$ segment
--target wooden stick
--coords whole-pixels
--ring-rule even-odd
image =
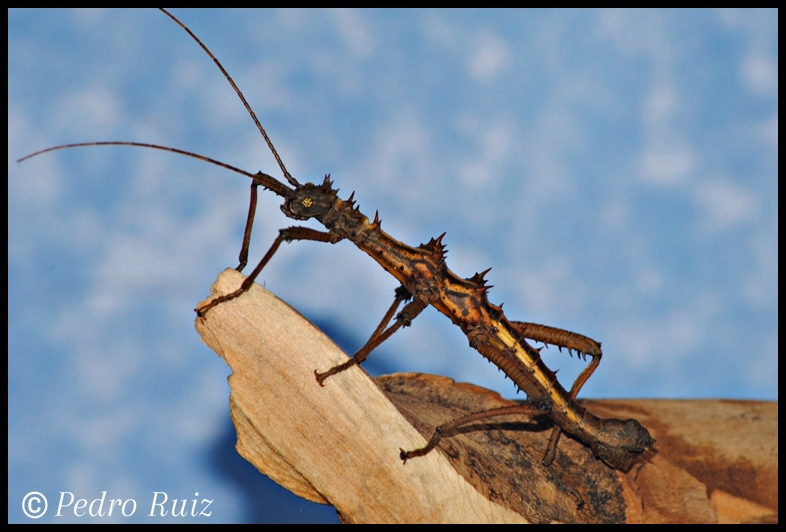
[[[293,309],[256,284],[246,294],[214,307],[195,324],[204,342],[230,365],[230,408],[238,434],[237,451],[270,478],[303,498],[334,505],[344,522],[732,522],[777,520],[777,403],[730,401],[586,401],[583,405],[603,417],[635,417],[648,427],[658,441],[656,452],[626,473],[614,472],[595,459],[588,447],[566,437],[560,443],[554,468],[556,483],[539,463],[548,440],[548,424],[542,420],[506,418],[460,428],[457,435],[446,435],[435,451],[402,464],[399,450],[423,447],[436,426],[466,413],[511,404],[496,393],[441,377],[402,373],[373,380],[358,366],[326,379],[324,389],[315,380],[314,369],[323,371],[348,359],[335,344]],[[245,277],[234,270],[225,270],[214,285],[209,300],[237,289]],[[561,484],[579,494],[585,506],[577,508],[575,498]]]
[[[361,368],[355,367],[329,378],[321,388],[314,377],[314,369],[327,369],[347,359],[333,342],[290,307],[259,286],[254,284],[247,294],[212,308],[204,318],[197,318],[197,328],[204,342],[228,363],[234,372],[229,376],[231,413],[238,432],[238,452],[264,473],[283,486],[305,499],[334,505],[344,522],[525,522],[520,515],[490,502],[470,486],[438,452],[403,466],[399,457],[399,446],[415,448],[426,442],[396,409],[375,382]],[[228,293],[238,288],[245,277],[233,270],[225,270],[213,287],[213,295]]]

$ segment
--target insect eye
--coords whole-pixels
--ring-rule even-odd
[[[312,198],[308,197],[305,197],[301,202],[302,206],[306,208],[310,208],[313,204],[313,202]]]

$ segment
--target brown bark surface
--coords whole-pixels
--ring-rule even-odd
[[[777,403],[716,400],[587,400],[581,404],[602,417],[637,418],[658,440],[654,451],[624,473],[610,470],[584,445],[563,435],[554,468],[557,478],[551,480],[541,462],[550,432],[549,420],[508,416],[467,425],[446,436],[433,453],[401,463],[399,450],[423,447],[436,426],[468,413],[513,403],[493,392],[442,377],[418,374],[396,374],[372,379],[358,366],[327,379],[323,388],[315,381],[314,370],[324,371],[347,358],[331,341],[293,309],[256,284],[247,294],[212,308],[205,318],[197,318],[196,326],[204,342],[228,363],[234,373],[229,377],[231,414],[238,433],[237,451],[270,478],[302,497],[335,506],[343,522],[732,522],[777,521],[778,491]],[[238,288],[244,277],[233,270],[226,270],[213,287],[213,295],[226,293]]]

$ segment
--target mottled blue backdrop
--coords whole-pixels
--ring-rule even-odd
[[[778,14],[771,10],[589,11],[174,11],[216,54],[244,92],[291,171],[301,181],[319,180],[326,173],[371,216],[378,209],[386,231],[414,246],[447,230],[448,264],[463,277],[490,267],[491,302],[504,302],[508,317],[572,329],[604,342],[604,362],[583,390],[584,397],[719,398],[778,399],[778,229]],[[236,455],[228,408],[225,364],[201,343],[193,327],[193,309],[222,269],[235,266],[247,209],[248,179],[174,154],[131,148],[91,148],[54,153],[17,165],[16,158],[54,144],[96,140],[128,140],[159,143],[196,151],[251,171],[281,174],[245,110],[210,59],[178,26],[156,10],[8,11],[9,374],[8,449],[9,522],[25,522],[21,499],[32,490],[50,499],[45,521],[83,521],[70,510],[53,517],[61,490],[80,498],[134,498],[140,506],[132,517],[101,517],[94,520],[159,522],[147,515],[156,490],[178,499],[211,498],[212,521],[335,521],[334,510],[289,496]],[[333,246],[308,242],[284,246],[258,279],[351,350],[362,345],[393,298],[394,279],[347,242]],[[471,349],[460,331],[431,309],[370,357],[371,373],[405,371],[438,373],[514,395],[512,383]],[[281,227],[289,225],[274,194],[262,192],[250,260],[258,261]],[[583,367],[552,348],[543,355],[567,382]]]

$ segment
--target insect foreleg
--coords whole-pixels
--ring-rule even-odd
[[[314,371],[316,379],[320,385],[324,387],[324,380],[328,377],[343,371],[364,361],[372,351],[399,329],[404,326],[409,326],[412,320],[429,305],[421,299],[416,299],[408,303],[396,317],[395,323],[389,327],[384,332],[378,333],[390,319],[400,303],[412,296],[405,290],[397,289],[396,298],[377,329],[366,344],[359,350],[346,362],[329,369],[325,372]]]
[[[251,234],[254,220],[257,203],[259,182],[252,181],[250,195],[249,210],[245,228],[242,246],[239,255],[239,264],[236,270],[241,273],[247,264]]]
[[[204,317],[208,310],[219,304],[233,299],[239,296],[249,289],[253,284],[256,278],[278,249],[282,242],[290,242],[296,240],[306,240],[335,243],[337,241],[335,236],[328,232],[320,231],[305,227],[297,226],[279,230],[279,235],[263,258],[254,270],[244,281],[239,289],[231,293],[218,297],[203,307],[196,309],[198,316]]]

